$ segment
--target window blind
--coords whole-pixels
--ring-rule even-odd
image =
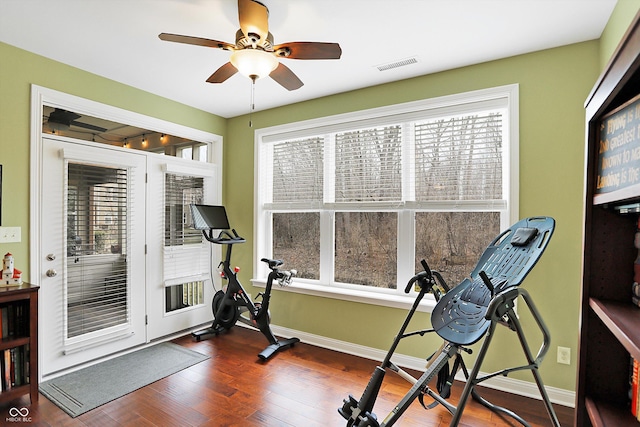
[[[346,132],[336,134],[335,151],[335,202],[401,201],[402,197],[402,133],[400,125],[393,125]]]
[[[72,163],[68,163],[66,192],[67,196],[66,218],[67,228],[67,272],[65,285],[67,300],[67,337],[70,338],[128,322],[128,292],[127,245],[128,227],[132,226],[127,216],[128,202],[128,173],[126,169]]]
[[[174,297],[180,293],[180,289],[189,289],[190,277],[208,272],[210,266],[208,252],[205,248],[201,231],[194,228],[190,207],[192,203],[203,204],[207,180],[201,176],[189,175],[181,172],[177,173],[165,172],[164,202],[164,241],[163,274],[166,290],[170,294],[174,291]],[[164,308],[169,311],[183,307],[169,305]],[[169,301],[172,305],[174,300]]]
[[[273,169],[272,180],[273,202],[301,202],[322,201],[323,195],[323,169],[324,165],[323,152],[323,146],[324,138],[318,137],[275,143],[273,147]]]
[[[498,112],[488,112],[481,114],[467,115],[415,123],[415,196],[417,201],[458,200],[496,200],[502,198],[502,114]]]

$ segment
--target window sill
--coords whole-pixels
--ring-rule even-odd
[[[401,309],[409,310],[414,303],[417,295],[414,291],[406,295],[396,295],[370,292],[353,289],[326,286],[314,284],[299,280],[294,280],[290,285],[285,287],[274,285],[273,289],[282,291],[342,300]],[[422,312],[431,313],[436,302],[431,294],[425,296],[418,306],[417,311]],[[251,279],[252,285],[259,288],[265,288],[266,284],[266,279]]]

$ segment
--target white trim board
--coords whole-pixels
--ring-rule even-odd
[[[364,346],[282,327],[271,325],[271,329],[277,336],[288,337],[298,337],[302,342],[320,347],[377,361],[383,361],[388,351]],[[541,400],[539,391],[535,383],[502,376],[498,376],[482,382],[482,386],[534,399]],[[575,392],[545,385],[549,398],[553,403],[568,407],[575,408]],[[398,366],[419,371],[424,371],[425,359],[394,353],[393,362]],[[465,382],[464,375],[460,372],[456,376],[456,380]],[[480,372],[479,377],[488,373]],[[352,390],[357,394],[360,390]]]

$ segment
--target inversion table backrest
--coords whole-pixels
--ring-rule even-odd
[[[434,308],[431,318],[433,328],[437,334],[447,341],[461,345],[473,344],[484,335],[491,322],[485,318],[487,308],[493,296],[510,287],[519,285],[535,265],[546,248],[555,228],[555,219],[548,217],[531,217],[519,221],[496,237],[484,251],[470,277],[465,279],[441,298]],[[482,270],[486,273],[494,288],[493,295],[480,276]]]

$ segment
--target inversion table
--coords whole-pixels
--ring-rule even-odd
[[[497,236],[484,251],[472,273],[457,286],[450,290],[440,273],[430,270],[426,262],[422,261],[423,271],[415,275],[406,286],[406,294],[415,286],[418,290],[417,297],[382,364],[376,367],[359,401],[350,395],[338,411],[347,421],[347,427],[393,426],[416,398],[427,410],[441,403],[453,416],[450,425],[457,427],[470,394],[489,409],[511,417],[524,426],[530,425],[511,410],[494,405],[480,396],[474,387],[483,381],[498,376],[505,376],[514,371],[531,370],[552,424],[559,427],[559,423],[543,384],[538,368],[550,346],[550,334],[529,294],[519,286],[538,260],[547,246],[555,228],[555,220],[549,217],[532,217],[521,220]],[[497,325],[506,326],[517,334],[527,361],[526,365],[509,368],[478,377],[482,363],[492,340]],[[391,359],[401,339],[413,336],[423,336],[432,331],[444,339],[443,345],[427,360],[426,371],[417,379],[394,364]],[[373,408],[387,368],[414,385],[382,422],[378,421]],[[523,300],[542,333],[542,344],[536,356],[532,354],[515,310],[515,304],[519,296]],[[432,328],[406,333],[406,329],[421,300],[429,292],[433,293],[437,302],[431,316]],[[456,407],[446,401],[456,373],[461,368],[466,378],[466,384]],[[467,347],[481,340],[485,338],[470,374],[463,363],[462,352],[472,353]],[[437,394],[428,385],[437,375]],[[425,406],[424,399],[426,394],[435,400],[430,404]],[[453,368],[449,374],[449,361],[454,358]]]

